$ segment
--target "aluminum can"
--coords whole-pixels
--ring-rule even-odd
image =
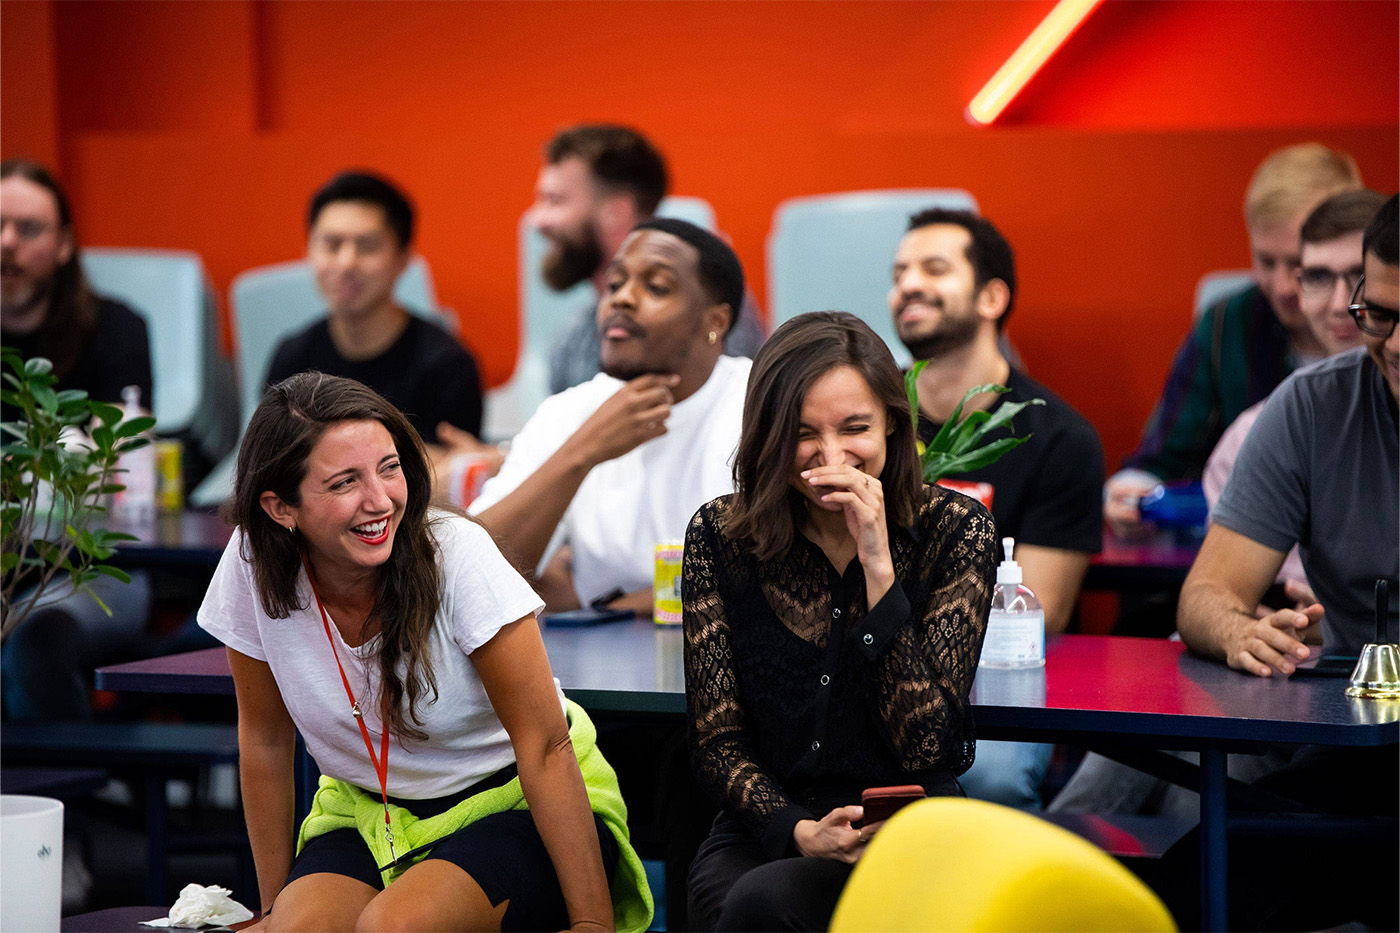
[[[682,602],[681,585],[683,553],[683,541],[670,541],[656,544],[654,554],[654,621],[659,625],[679,625],[682,621]]]
[[[179,514],[184,507],[183,475],[182,471],[183,451],[182,443],[178,440],[160,439],[153,442],[156,466],[156,501],[157,511],[164,513]]]

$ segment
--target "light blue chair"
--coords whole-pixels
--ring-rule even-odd
[[[520,339],[516,365],[509,381],[487,393],[484,411],[483,434],[485,440],[498,441],[513,437],[548,394],[549,354],[560,334],[575,322],[582,307],[596,304],[597,293],[591,282],[585,281],[564,292],[557,292],[549,288],[540,276],[540,266],[549,249],[549,241],[529,224],[527,215],[522,215],[518,225]],[[710,204],[700,198],[676,196],[663,199],[657,215],[687,220],[708,230],[715,230],[715,214]]]
[[[1199,319],[1206,310],[1221,299],[1252,286],[1255,280],[1250,270],[1222,270],[1209,273],[1201,278],[1196,287],[1194,307],[1194,319]]]
[[[230,289],[232,313],[236,334],[235,362],[239,387],[240,426],[245,428],[261,397],[273,353],[283,339],[308,326],[325,312],[325,303],[316,288],[310,263],[300,260],[257,268],[240,274],[233,281]],[[421,256],[414,256],[395,285],[395,298],[404,308],[453,332],[457,330],[456,317],[442,312],[438,307],[430,270]],[[232,493],[236,455],[228,455],[189,496],[192,505],[217,506]]]
[[[910,355],[898,339],[886,301],[894,253],[912,214],[930,207],[977,212],[978,206],[971,194],[959,189],[900,189],[849,192],[789,199],[778,206],[767,242],[769,295],[773,328],[800,314],[824,310],[843,310],[862,318],[887,343],[900,367],[909,365]]]
[[[180,437],[210,461],[217,461],[231,449],[238,435],[237,409],[232,390],[232,368],[220,350],[217,306],[199,255],[190,251],[116,248],[87,248],[82,255],[84,272],[95,291],[128,303],[147,322],[153,379],[153,410],[159,435]]]

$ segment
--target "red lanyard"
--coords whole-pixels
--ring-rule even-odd
[[[386,828],[385,835],[389,847],[391,863],[396,860],[394,852],[394,839],[390,823],[390,816],[387,795],[387,770],[389,729],[386,717],[382,716],[381,747],[379,756],[375,755],[369,731],[364,722],[362,711],[356,699],[336,650],[329,617],[319,594],[314,575],[308,562],[304,560],[304,564],[335,660],[345,689],[351,704],[351,712],[358,725],[381,787]]]

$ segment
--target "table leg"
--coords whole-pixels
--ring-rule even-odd
[[[1205,931],[1226,931],[1228,912],[1228,874],[1226,809],[1227,752],[1211,749],[1200,752],[1200,811],[1202,924]]]
[[[166,902],[165,885],[166,877],[167,823],[166,781],[163,774],[149,771],[143,776],[146,814],[147,853],[146,901],[151,904],[162,904]]]

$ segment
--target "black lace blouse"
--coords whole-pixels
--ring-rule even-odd
[[[686,693],[692,763],[703,788],[754,831],[770,859],[796,854],[791,833],[800,819],[820,819],[834,807],[859,803],[863,788],[919,782],[934,792],[972,765],[974,742],[969,697],[987,621],[994,579],[995,531],[991,516],[976,500],[929,485],[914,526],[893,531],[890,542],[896,582],[874,608],[867,608],[864,571],[857,558],[839,575],[820,547],[799,533],[786,554],[764,563],[722,531],[730,495],[708,502],[691,521],[685,540],[683,578]]]

